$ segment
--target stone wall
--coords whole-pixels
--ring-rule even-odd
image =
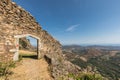
[[[66,63],[65,59],[64,58],[62,53],[61,44],[56,40],[49,34],[48,35],[47,31],[43,30],[41,26],[35,20],[31,15],[31,14],[27,12],[22,8],[9,0],[0,0],[0,49],[0,55],[4,55],[11,54],[10,57],[3,57],[5,60],[5,58],[7,59],[14,55],[14,53],[11,53],[10,50],[12,49],[16,49],[16,40],[15,36],[18,35],[22,35],[29,34],[35,36],[39,38],[39,51],[43,58],[45,56],[46,59],[50,65],[51,73],[55,80],[59,79],[57,78],[59,77],[63,75],[63,76],[67,74],[72,73],[72,71],[75,71],[75,74],[79,69],[71,63],[69,62]]]
[[[50,35],[46,32],[48,31],[42,30],[42,29],[40,25],[35,20],[31,15],[31,14],[27,12],[22,8],[9,0],[1,0],[0,3],[0,43],[3,43],[7,45],[11,45],[11,48],[15,48],[15,40],[14,36],[17,35],[30,34],[36,36],[40,38],[40,44],[41,42],[40,47],[41,45],[40,49],[41,54],[46,54],[50,56],[48,57],[57,56],[53,54],[58,54],[60,55],[62,53],[61,48],[61,44]],[[50,54],[52,55],[49,55]]]

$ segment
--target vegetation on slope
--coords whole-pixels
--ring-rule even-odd
[[[95,67],[97,71],[103,76],[109,79],[110,80],[119,80],[120,76],[120,55],[119,51],[114,51],[102,50],[98,49],[100,50],[94,49],[91,50],[87,49],[83,49],[85,50],[78,49],[78,51],[76,51],[76,49],[71,51],[70,53],[70,49],[69,48],[69,52],[65,52],[64,50],[64,54],[66,55],[67,60],[68,60],[84,69],[85,68],[87,68],[87,66],[91,66],[93,68],[93,72]],[[86,60],[86,61],[83,59],[84,57]],[[96,55],[97,54],[99,55]]]
[[[12,60],[6,61],[8,60],[2,60],[4,61],[0,61],[0,80],[8,80],[8,76],[12,74],[14,73],[9,69],[16,67],[15,66],[15,62],[11,61]],[[0,56],[0,58],[3,57],[5,56]]]

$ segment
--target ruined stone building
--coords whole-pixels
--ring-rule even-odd
[[[68,73],[68,70],[73,70],[73,68],[71,69],[72,64],[67,64],[67,62],[63,63],[64,59],[62,55],[62,53],[61,44],[50,35],[44,30],[42,28],[35,20],[31,15],[31,14],[26,11],[15,3],[9,0],[0,0],[0,55],[6,55],[5,59],[13,58],[11,59],[16,60],[18,60],[19,52],[19,40],[20,38],[30,36],[37,39],[37,51],[38,59],[43,58],[45,56],[51,60],[52,69],[51,69],[54,74],[53,73],[54,78],[56,76],[60,77],[58,76]],[[70,66],[68,67],[66,67],[67,66],[65,65]],[[65,70],[65,67],[67,68]],[[11,56],[6,56],[9,55]],[[62,66],[63,64],[64,66]]]
[[[44,30],[43,31],[40,25],[39,25],[31,15],[31,14],[27,12],[22,8],[21,7],[16,5],[15,3],[10,1],[11,0],[1,0],[0,3],[0,54],[10,54],[12,55],[14,60],[18,60],[19,52],[18,54],[19,48],[19,40],[20,38],[30,36],[37,39],[37,50],[38,58],[42,58],[45,54],[48,54],[50,57],[57,56],[52,54],[61,54],[61,47],[60,43],[56,40]],[[49,55],[50,54],[52,55]]]

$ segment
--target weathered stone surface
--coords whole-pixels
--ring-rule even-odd
[[[62,51],[61,52],[61,47],[60,43],[56,40],[50,35],[47,32],[47,31],[41,29],[41,27],[30,14],[23,9],[19,6],[17,6],[14,2],[10,2],[10,0],[1,0],[0,13],[1,11],[0,18],[0,41],[7,45],[11,45],[12,46],[15,48],[16,44],[15,46],[15,40],[14,36],[19,35],[30,34],[36,36],[40,38],[40,51],[44,53],[42,54],[56,54],[54,55],[58,54],[60,55]]]
[[[0,52],[1,50],[0,56],[1,54],[1,53],[5,55],[9,54],[9,57],[11,54],[12,58],[15,54],[14,54],[9,51],[17,49],[18,44],[16,44],[16,40],[17,40],[15,36],[24,35],[25,35],[29,34],[39,38],[39,47],[38,45],[40,55],[38,56],[42,57],[47,56],[45,57],[49,58],[51,67],[52,74],[55,79],[55,80],[59,78],[58,77],[67,75],[70,72],[74,72],[74,73],[78,71],[79,69],[74,65],[70,63],[65,61],[62,54],[61,44],[56,40],[49,34],[48,35],[47,31],[43,30],[36,20],[32,17],[30,13],[27,12],[22,8],[15,3],[10,1],[11,0],[1,0],[0,3],[0,42],[2,45],[0,44]],[[7,59],[9,58],[7,55]]]

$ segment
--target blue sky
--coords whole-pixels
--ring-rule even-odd
[[[14,1],[19,5],[20,5],[32,14],[36,19],[42,27],[43,29],[47,30],[50,34],[64,45],[67,44],[120,44],[120,0],[12,0]]]

